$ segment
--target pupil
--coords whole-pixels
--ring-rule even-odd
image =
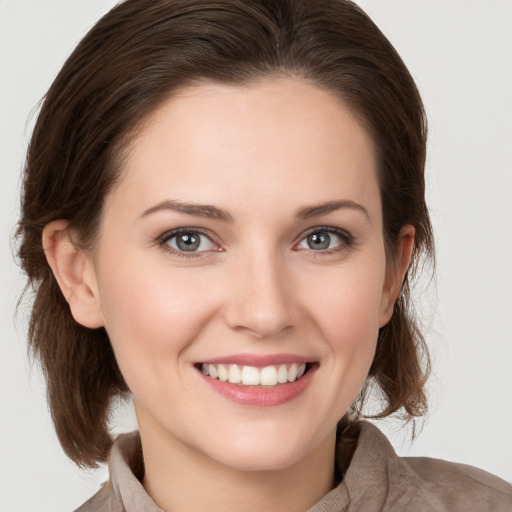
[[[308,236],[308,244],[310,248],[315,249],[327,249],[330,244],[330,235],[326,232],[318,232],[312,234]]]
[[[199,247],[200,243],[200,238],[196,234],[186,233],[178,236],[177,241],[177,245],[181,250],[186,251],[195,251]]]

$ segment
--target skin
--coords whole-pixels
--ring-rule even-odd
[[[414,233],[412,226],[403,227],[394,262],[386,262],[382,229],[381,202],[372,140],[348,107],[327,92],[296,79],[271,79],[250,85],[233,87],[207,83],[187,88],[168,99],[145,122],[131,146],[121,178],[106,200],[99,237],[92,252],[75,249],[65,221],[56,221],[45,228],[44,239],[46,254],[76,320],[89,327],[104,326],[109,334],[121,371],[132,393],[142,439],[146,470],[143,484],[158,506],[174,512],[198,510],[207,502],[209,510],[306,510],[333,487],[335,427],[366,379],[375,352],[378,329],[388,322],[410,257]],[[290,402],[273,407],[239,405],[211,390],[193,364],[208,359],[247,353],[259,355],[290,353],[309,357],[319,365],[305,392]],[[199,229],[204,235],[199,251],[183,256],[168,232],[178,228]],[[161,206],[167,201],[209,205],[222,210],[229,220],[188,213]],[[330,248],[319,250],[308,245],[307,234],[332,228]],[[299,210],[342,200],[346,203],[331,211],[298,217]]]

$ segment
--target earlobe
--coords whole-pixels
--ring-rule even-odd
[[[55,220],[44,227],[42,239],[44,252],[48,262],[63,294],[70,307],[71,312],[75,320],[82,325],[89,328],[98,328],[104,325],[94,268],[87,254],[73,243],[72,234],[68,228],[67,220]]]
[[[405,225],[401,230],[398,237],[394,261],[388,266],[381,304],[381,316],[379,320],[379,327],[384,326],[390,319],[393,313],[393,309],[399,295],[402,284],[409,266],[414,249],[415,229],[412,225]]]

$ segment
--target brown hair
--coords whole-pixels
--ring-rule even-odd
[[[25,170],[21,218],[18,231],[20,260],[35,293],[28,335],[32,352],[40,361],[47,380],[48,399],[57,434],[66,454],[79,465],[93,466],[106,458],[112,442],[108,429],[111,398],[128,391],[104,329],[88,329],[75,322],[47,262],[42,247],[43,227],[55,219],[66,219],[84,247],[93,245],[105,199],[121,172],[123,150],[143,119],[176,89],[201,80],[240,84],[275,75],[295,76],[332,92],[353,109],[370,133],[377,149],[385,238],[390,261],[398,234],[404,224],[412,224],[416,231],[413,260],[390,322],[382,328],[369,379],[379,385],[387,404],[380,417],[402,410],[406,419],[422,415],[426,410],[424,387],[429,368],[428,353],[411,311],[409,283],[423,254],[433,255],[432,231],[424,198],[426,123],[422,103],[416,87],[402,60],[382,33],[359,7],[347,0],[125,0],[104,16],[90,31],[71,54],[46,95],[29,146]],[[364,402],[365,386],[359,398],[359,406]]]

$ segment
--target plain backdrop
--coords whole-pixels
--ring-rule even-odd
[[[429,154],[427,171],[428,195],[437,241],[438,258],[437,281],[428,288],[424,280],[417,295],[435,365],[429,388],[431,409],[418,440],[411,446],[409,432],[394,421],[378,422],[401,455],[424,455],[477,465],[512,482],[512,205],[512,2],[508,0],[359,0],[399,51],[417,82],[425,102],[430,124]],[[32,367],[26,357],[26,308],[22,307],[15,319],[15,304],[25,282],[13,260],[12,236],[18,213],[19,177],[33,121],[28,119],[71,50],[92,24],[116,2],[112,0],[0,0],[0,319],[1,345],[0,364],[0,508],[1,512],[70,511],[87,499],[106,477],[106,470],[83,472],[74,467],[64,455],[56,439],[46,406],[44,384],[36,367]],[[129,408],[123,408],[115,418],[115,431],[131,430],[135,426]]]

